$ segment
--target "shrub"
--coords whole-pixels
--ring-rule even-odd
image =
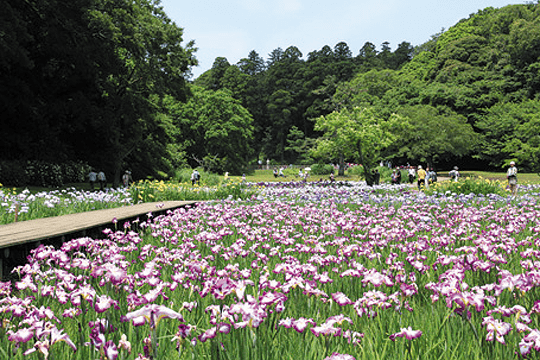
[[[326,164],[313,164],[311,167],[311,173],[314,175],[329,175],[334,172],[334,168],[332,165]]]
[[[21,186],[27,184],[28,181],[26,172],[25,171],[25,167],[22,162],[18,161],[0,161],[0,183],[6,186]]]
[[[27,161],[0,161],[0,183],[9,186],[31,186],[54,187],[60,187],[67,183],[76,183],[85,182],[88,174],[90,170],[90,166],[81,162],[69,162],[58,164],[35,160]]]
[[[28,179],[28,185],[40,186],[47,187],[49,186],[54,187],[58,187],[63,185],[62,171],[62,167],[59,165],[46,162],[42,161],[32,160],[27,162],[27,165],[25,169]]]
[[[363,176],[363,166],[359,165],[353,165],[355,166],[351,166],[346,170],[346,174],[350,176]]]
[[[435,183],[426,190],[426,194],[432,194],[436,192],[441,193],[447,193],[447,192],[459,194],[474,194],[478,195],[480,194],[484,195],[491,194],[506,195],[506,183],[499,180],[490,180],[479,177],[477,178],[469,178],[461,179],[457,182],[453,181],[447,181]]]
[[[62,181],[64,184],[69,183],[81,183],[87,181],[87,174],[90,172],[91,168],[89,165],[82,162],[75,162],[71,161],[66,163],[61,164],[62,174]]]

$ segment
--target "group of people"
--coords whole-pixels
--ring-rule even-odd
[[[430,184],[434,184],[438,181],[438,177],[437,173],[434,168],[426,167],[426,170],[420,165],[416,168],[412,166],[408,166],[407,172],[408,176],[408,180],[410,184],[413,184],[416,178],[419,191],[423,187],[427,188]],[[400,170],[397,170],[396,179],[396,184],[401,182],[401,174]],[[397,180],[399,176],[399,182]]]
[[[88,175],[90,187],[91,190],[94,190],[96,184],[99,184],[100,190],[104,190],[106,188],[107,182],[105,173],[103,171],[95,172],[92,168],[90,172]]]
[[[431,184],[437,182],[437,174],[434,169],[429,167],[424,170],[420,164],[416,170],[412,165],[408,167],[409,184],[413,184],[416,177],[419,191],[423,186],[427,188]],[[514,161],[511,161],[507,172],[508,188],[514,197],[517,193],[517,169]],[[457,166],[455,166],[449,173],[450,180],[457,182],[461,175]],[[399,169],[395,169],[392,175],[392,184],[398,184],[401,182],[401,173]]]
[[[107,179],[105,173],[102,171],[97,172],[92,168],[88,175],[89,184],[91,190],[95,190],[96,184],[99,184],[99,189],[104,190],[107,186]],[[133,181],[132,175],[130,170],[126,170],[122,176],[121,180],[124,187],[128,187]]]

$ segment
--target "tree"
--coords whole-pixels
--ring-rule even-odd
[[[245,171],[251,152],[249,141],[253,134],[253,119],[246,109],[241,106],[238,100],[234,99],[230,91],[225,89],[216,91],[208,90],[194,86],[193,91],[193,97],[185,104],[178,103],[173,114],[176,124],[180,130],[177,141],[182,144],[187,155],[191,160],[203,165],[207,170],[222,173],[226,171],[238,175]]]
[[[440,111],[429,105],[418,105],[414,106],[401,108],[398,113],[403,116],[409,118],[410,129],[400,137],[397,144],[400,144],[399,149],[395,152],[396,157],[411,160],[422,162],[426,162],[430,167],[442,160],[448,163],[453,159],[462,157],[467,155],[473,151],[478,141],[478,137],[471,125],[468,124],[465,117],[452,112],[447,109]]]
[[[218,90],[224,87],[223,82],[223,78],[231,65],[225,57],[217,57],[214,62],[212,67],[210,71],[209,89],[214,90]]]
[[[222,87],[231,91],[234,98],[242,102],[246,96],[247,88],[250,76],[245,74],[235,65],[228,67],[222,77],[221,80]]]
[[[267,63],[267,67],[269,67],[273,65],[282,60],[284,53],[281,47],[279,47],[275,49],[269,54],[269,57]]]
[[[363,108],[357,107],[351,110],[345,109],[338,112],[333,112],[326,116],[321,116],[316,120],[315,129],[323,132],[323,136],[317,140],[312,153],[314,157],[325,158],[331,161],[337,160],[340,169],[339,176],[344,174],[344,160],[358,160],[363,167],[364,175],[368,180],[370,171],[379,159],[380,151],[390,145],[396,138],[397,131],[407,126],[407,120],[393,113],[387,120],[382,118],[371,108]]]
[[[2,158],[37,159],[52,161],[82,160],[116,174],[115,183],[119,182],[120,170],[125,166],[133,167],[137,176],[155,175],[168,161],[160,161],[165,157],[168,138],[161,128],[158,114],[163,110],[161,100],[167,94],[184,101],[188,95],[185,86],[190,67],[196,64],[193,42],[182,47],[182,30],[168,18],[155,0],[76,0],[65,2],[54,0],[39,1],[35,0],[22,1],[8,0],[1,3],[0,8],[0,106],[5,121],[3,131],[5,138],[0,148]]]
[[[280,88],[271,94],[267,108],[272,125],[271,127],[267,129],[267,133],[271,136],[272,141],[265,144],[266,146],[264,153],[271,157],[279,159],[281,162],[285,162],[285,156],[286,136],[292,124],[292,118],[293,114],[296,110],[293,97],[291,92]]]
[[[97,4],[89,13],[90,31],[103,37],[100,50],[100,89],[104,95],[101,100],[104,111],[97,121],[103,132],[106,141],[104,149],[110,158],[115,173],[114,180],[116,185],[119,181],[121,169],[129,163],[136,171],[144,166],[135,162],[136,155],[161,148],[157,146],[145,147],[149,143],[160,142],[166,145],[166,138],[158,139],[157,135],[147,131],[155,128],[156,113],[161,109],[147,99],[153,96],[160,98],[169,95],[180,101],[185,101],[188,95],[185,76],[191,66],[197,64],[192,55],[195,50],[191,41],[185,48],[181,45],[183,30],[175,25],[166,15],[161,7],[148,0],[126,0],[116,1],[108,0]],[[166,152],[155,154],[154,158],[161,158]],[[131,161],[127,160],[133,155]],[[134,174],[141,176],[145,174]]]
[[[538,118],[540,111],[540,101],[536,100],[529,100],[519,103],[501,103],[491,107],[476,125],[481,131],[481,150],[477,157],[489,163],[489,165],[499,168],[507,165],[513,159],[523,166],[532,170],[538,171],[540,168],[540,143],[539,138],[540,130]]]
[[[392,57],[392,61],[391,68],[396,70],[400,68],[405,64],[409,62],[412,58],[414,53],[414,47],[408,42],[404,41],[398,45],[397,49],[393,52]]]
[[[241,71],[247,75],[253,76],[258,74],[265,70],[265,62],[254,49],[249,53],[248,58],[242,58],[237,64]]]
[[[361,69],[365,71],[373,69],[382,67],[382,64],[380,60],[377,56],[378,54],[376,48],[374,44],[370,42],[366,42],[360,50],[358,55],[356,59]]]
[[[291,163],[300,164],[308,164],[312,163],[312,159],[309,155],[309,151],[313,144],[313,139],[305,138],[304,133],[295,126],[292,126],[287,136],[287,145],[284,152],[289,153],[287,157],[291,160]]]
[[[380,59],[381,62],[384,68],[394,68],[393,66],[392,51],[391,53],[390,42],[386,41],[382,43],[381,47],[381,51],[377,54],[377,58]]]

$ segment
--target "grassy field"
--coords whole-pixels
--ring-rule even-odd
[[[288,177],[284,178],[275,178],[273,175],[272,170],[256,170],[251,174],[246,175],[246,181],[251,182],[270,182],[299,181],[297,169],[288,169],[283,173]],[[461,174],[463,178],[468,177],[475,178],[479,177],[492,180],[506,180],[506,172],[467,171],[463,171]],[[520,183],[535,184],[540,183],[540,176],[535,173],[519,173],[518,178]],[[359,176],[352,176],[346,175],[342,177],[335,176],[336,181],[359,181],[361,180]],[[328,180],[328,175],[312,175],[308,179],[308,181]],[[437,175],[444,180],[448,175],[448,171],[442,171]],[[403,180],[404,182],[406,177],[405,170],[402,170]]]
[[[493,180],[506,180],[506,172],[496,172],[474,171],[464,171],[461,176],[468,177],[480,177]],[[518,173],[518,179],[520,183],[536,184],[540,183],[540,176],[535,173]]]

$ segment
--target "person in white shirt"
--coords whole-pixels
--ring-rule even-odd
[[[410,165],[408,171],[409,183],[412,184],[413,184],[416,174],[416,173],[415,169],[411,166]]]
[[[510,167],[508,168],[507,175],[508,183],[511,194],[514,196],[517,194],[517,168],[515,167],[515,163],[516,162],[512,161],[510,163]]]

